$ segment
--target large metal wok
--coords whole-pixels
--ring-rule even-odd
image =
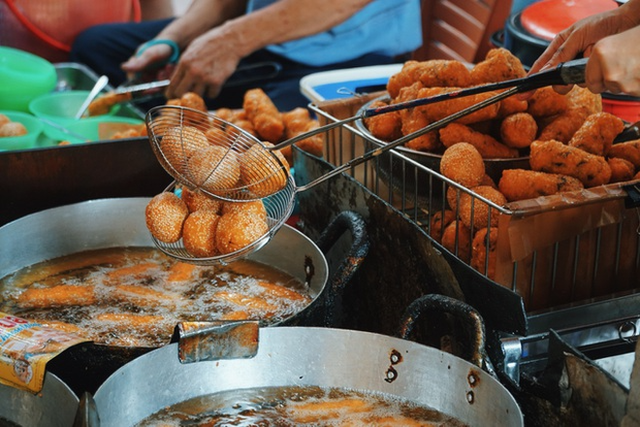
[[[153,351],[127,364],[113,374],[96,392],[94,400],[101,427],[133,425],[165,407],[193,398],[219,392],[261,387],[296,386],[314,386],[386,393],[387,395],[408,399],[454,417],[470,426],[523,426],[523,418],[515,400],[499,382],[476,366],[448,353],[406,340],[372,333],[342,329],[299,327],[260,328],[258,350],[255,357],[227,360],[212,360],[181,364],[178,357],[178,344],[172,344]]]
[[[26,216],[0,227],[0,278],[24,267],[49,259],[93,249],[116,247],[154,247],[145,223],[144,209],[150,198],[124,198],[95,200],[50,209]],[[306,317],[317,311],[321,298],[328,298],[323,292],[328,281],[329,269],[325,257],[316,244],[303,234],[289,226],[284,226],[265,247],[247,258],[275,267],[290,274],[308,285],[312,300],[304,309],[280,322],[289,324],[308,323]],[[83,344],[72,348],[50,362],[52,369],[76,391],[92,391],[115,369],[132,359],[150,350],[150,348],[118,347],[95,344]]]
[[[0,384],[0,425],[3,420],[22,426],[61,427],[67,427],[72,425],[78,406],[78,399],[68,386],[53,374],[46,372],[43,388],[40,393],[36,394]]]

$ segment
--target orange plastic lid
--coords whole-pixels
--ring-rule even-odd
[[[583,18],[602,12],[614,9],[618,7],[617,3],[613,0],[543,0],[526,7],[521,14],[521,22],[523,29],[532,35],[545,40],[551,40],[560,32],[574,23]]]

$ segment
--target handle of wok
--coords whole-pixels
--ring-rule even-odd
[[[412,302],[405,311],[401,320],[397,336],[405,340],[409,338],[419,317],[424,314],[436,312],[452,314],[457,318],[463,320],[472,330],[472,345],[471,358],[470,362],[482,369],[486,362],[485,351],[486,334],[483,320],[479,313],[473,308],[467,304],[453,298],[442,295],[434,294],[428,294],[420,297]]]
[[[364,110],[362,114],[364,118],[371,117],[382,114],[453,99],[468,96],[475,95],[508,88],[517,87],[519,92],[525,92],[546,86],[555,85],[577,84],[584,83],[587,58],[581,58],[560,64],[552,69],[537,73],[526,77],[478,86],[440,94],[425,98],[420,98],[413,100],[403,102]]]
[[[516,93],[521,89],[518,86],[499,93],[493,96],[444,118],[432,123],[427,126],[412,133],[375,149],[371,150],[360,156],[350,160],[305,185],[299,186],[296,191],[304,191],[317,185],[351,168],[376,157],[419,136],[423,135],[431,131],[437,130],[460,118],[468,115],[485,107],[495,103]],[[333,123],[338,126],[350,121],[354,121],[354,117]],[[269,149],[276,149],[277,145]]]
[[[326,255],[330,255],[331,250],[343,245],[335,245],[347,231],[351,236],[351,244],[348,250],[336,252],[332,258],[340,262],[337,268],[331,272],[329,290],[326,294],[326,309],[324,315],[324,326],[331,327],[338,327],[337,313],[345,312],[339,308],[345,286],[349,283],[368,253],[370,245],[365,222],[361,215],[352,211],[343,211],[333,219],[318,238],[317,243],[320,250]]]

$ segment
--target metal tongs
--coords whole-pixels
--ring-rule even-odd
[[[393,148],[400,146],[417,137],[432,131],[440,129],[452,122],[515,94],[531,91],[546,86],[576,84],[584,83],[587,58],[581,58],[560,64],[552,69],[521,78],[467,88],[437,95],[364,110],[360,114],[322,126],[267,148],[269,150],[277,150],[296,143],[309,137],[352,122],[390,112],[416,107],[467,96],[510,88],[504,91],[437,121],[419,130],[370,151],[343,164],[305,185],[298,187],[297,191],[302,191],[375,157]]]

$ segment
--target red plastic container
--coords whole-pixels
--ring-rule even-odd
[[[634,123],[640,120],[640,98],[627,95],[619,95],[604,93],[602,95],[602,103],[603,111],[610,113],[630,123]]]

